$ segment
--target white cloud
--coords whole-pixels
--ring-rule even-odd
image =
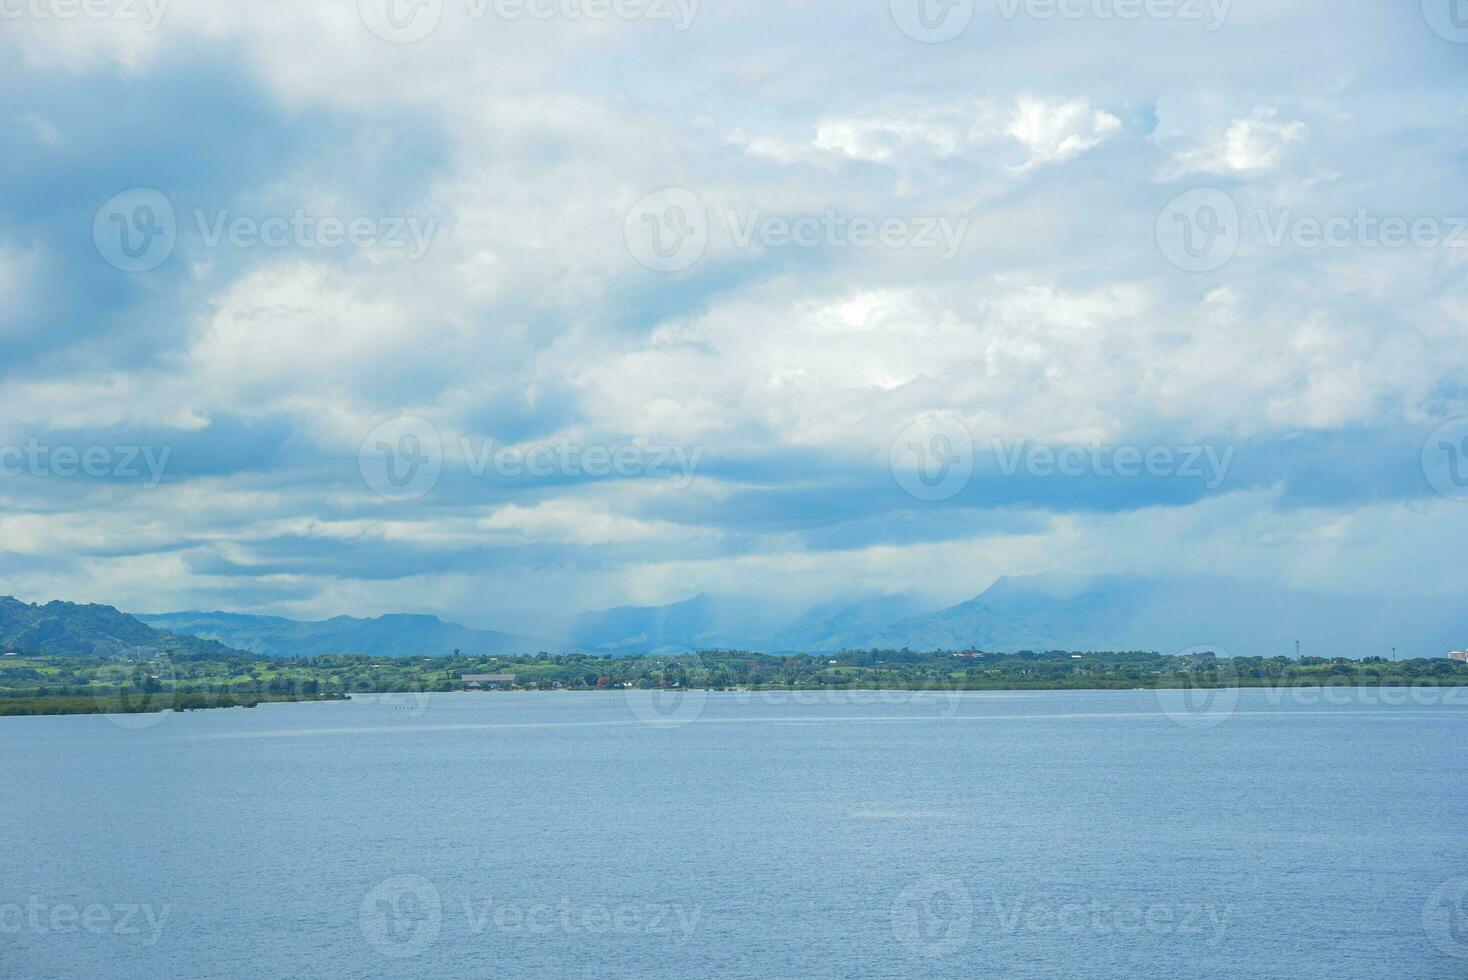
[[[1260,106],[1249,117],[1233,118],[1223,130],[1203,134],[1201,138],[1174,152],[1165,180],[1193,172],[1223,174],[1256,175],[1269,173],[1279,169],[1293,148],[1305,142],[1311,131],[1303,121],[1282,118],[1276,108]]]
[[[989,98],[911,105],[888,102],[865,107],[855,113],[822,117],[816,124],[813,138],[805,140],[769,135],[750,137],[737,132],[731,139],[751,154],[784,163],[814,163],[829,166],[836,160],[857,161],[907,169],[925,161],[970,160],[995,168],[1010,166],[1019,170],[1075,158],[1120,132],[1122,121],[1115,115],[1093,107],[1087,98],[1055,99],[1021,96],[1007,102]]]
[[[21,121],[30,128],[37,142],[44,146],[49,148],[58,146],[61,142],[61,135],[54,123],[38,113],[30,112],[21,116]]]
[[[955,524],[946,540],[845,549],[809,544],[808,533],[842,527],[800,496],[832,465],[879,477],[892,436],[918,413],[951,411],[983,438],[1133,441],[1226,437],[1272,444],[1308,434],[1426,422],[1468,384],[1468,302],[1461,255],[1444,250],[1308,255],[1246,243],[1233,263],[1213,274],[1186,277],[1165,265],[1152,239],[1155,212],[1174,191],[1137,175],[1217,174],[1275,201],[1324,185],[1338,210],[1442,207],[1461,184],[1461,98],[1446,69],[1388,31],[1385,7],[1330,33],[1330,79],[1252,52],[1279,37],[1317,37],[1324,0],[1234,13],[1225,32],[1157,35],[1153,26],[1015,24],[1012,38],[976,30],[943,51],[912,45],[882,16],[852,21],[844,5],[708,5],[685,35],[651,25],[469,22],[452,3],[438,32],[416,45],[388,45],[363,29],[353,3],[249,5],[205,0],[173,5],[157,33],[122,24],[18,22],[0,43],[16,56],[0,72],[27,100],[11,119],[28,201],[0,196],[0,336],[12,360],[0,382],[6,440],[49,429],[158,429],[180,439],[228,416],[287,427],[295,461],[172,482],[144,496],[116,487],[6,486],[0,529],[30,561],[14,589],[159,607],[232,592],[299,614],[430,608],[483,622],[486,593],[507,618],[523,608],[676,599],[699,589],[827,596],[905,583],[960,599],[998,575],[1052,570],[1058,554],[1087,570],[1143,569],[1186,558],[1252,577],[1272,575],[1284,551],[1247,542],[1290,541],[1288,567],[1320,584],[1409,568],[1412,549],[1442,547],[1431,523],[1458,520],[1439,507],[1408,517],[1362,503],[1300,516],[1269,494],[1107,515],[1031,511],[1043,531],[975,537]],[[243,200],[253,209],[411,210],[442,222],[430,254],[413,264],[380,252],[341,255],[183,250],[161,275],[127,278],[100,264],[86,239],[91,202],[69,201],[54,225],[17,229],[38,207],[31,189],[86,137],[89,114],[55,93],[125,84],[129,108],[175,112],[181,90],[228,88],[235,112],[283,143],[261,163],[250,126],[189,157],[197,204]],[[446,438],[637,440],[704,447],[721,461],[680,494],[631,481],[536,489],[511,502],[434,494],[418,510],[371,501],[353,471],[359,438],[381,419],[406,412],[432,417]],[[738,249],[716,223],[726,205],[774,214],[968,215],[975,230],[953,261],[899,249]],[[652,189],[692,187],[717,216],[704,263],[662,278],[636,265],[621,236],[627,207]],[[478,546],[563,548],[544,567],[419,568],[358,578],[347,560],[304,571],[270,565],[280,538],[369,558],[396,547],[453,556]],[[84,174],[133,181],[176,172],[144,127]],[[875,521],[901,519],[874,493]],[[1346,556],[1355,571],[1331,573],[1328,559]],[[1139,136],[1155,104],[1156,132]]]
[[[1028,167],[1071,159],[1095,147],[1121,129],[1121,119],[1107,112],[1092,108],[1086,99],[1059,101],[1025,97],[1018,100],[1008,132],[1029,150]]]

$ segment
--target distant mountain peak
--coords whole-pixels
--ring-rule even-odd
[[[196,636],[176,634],[151,627],[134,617],[107,605],[74,603],[55,599],[44,604],[27,603],[8,595],[0,600],[0,645],[9,651],[59,656],[87,656],[110,657],[141,651],[178,655],[207,654],[217,656],[239,655],[238,651]]]
[[[1436,656],[1460,646],[1468,630],[1468,605],[1451,599],[1366,599],[1240,582],[1217,576],[1044,575],[1001,576],[977,596],[937,610],[922,597],[898,593],[839,598],[804,608],[701,592],[668,605],[616,607],[575,616],[558,640],[467,628],[424,613],[389,613],[366,619],[344,616],[313,622],[237,613],[172,613],[132,617],[109,606],[79,606],[59,600],[40,606],[9,597],[0,598],[0,643],[25,651],[118,651],[132,645],[170,644],[164,630],[258,654],[290,657],[352,652],[377,656],[444,655],[458,649],[468,654],[505,655],[583,651],[613,655],[710,649],[740,649],[769,652],[822,652],[843,649],[980,649],[994,653],[1027,650],[1151,650],[1169,652],[1205,645],[1237,655],[1292,655],[1297,638],[1312,655],[1361,657],[1375,655]]]
[[[367,619],[340,615],[320,621],[299,621],[280,617],[243,614],[164,613],[139,617],[151,625],[213,639],[265,656],[313,656],[335,654],[362,654],[385,657],[428,655],[446,655],[457,649],[469,655],[513,655],[568,651],[567,645],[546,639],[471,628],[445,622],[435,615],[412,613],[390,613]]]

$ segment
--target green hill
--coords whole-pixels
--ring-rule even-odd
[[[368,619],[340,616],[322,621],[297,621],[279,617],[219,612],[181,612],[137,615],[139,620],[153,627],[221,642],[237,649],[273,657],[312,656],[355,653],[383,657],[446,656],[458,649],[471,654],[522,655],[545,651],[555,653],[572,651],[568,644],[547,639],[465,627],[428,615],[394,614]]]
[[[43,605],[29,603],[7,596],[0,598],[0,652],[61,656],[117,657],[137,653],[162,653],[169,656],[236,656],[239,652],[217,642],[155,629],[110,606],[54,601]]]

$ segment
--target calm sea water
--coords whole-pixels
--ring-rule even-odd
[[[648,694],[509,694],[404,696],[107,721],[104,717],[0,718],[0,976],[8,978],[436,978],[1129,977],[1464,978],[1468,964],[1468,692],[1289,694],[1246,690],[1209,701],[1139,692],[803,696],[696,694],[672,704]]]

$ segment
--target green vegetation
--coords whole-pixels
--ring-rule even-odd
[[[0,715],[127,714],[151,713],[165,710],[186,711],[228,707],[254,707],[261,703],[340,699],[341,695],[301,697],[294,695],[268,693],[255,695],[246,695],[222,693],[136,696],[129,693],[122,695],[90,697],[54,696],[0,698]]]
[[[571,690],[675,688],[833,690],[870,689],[933,690],[1135,689],[1165,687],[1411,687],[1468,686],[1468,664],[1447,659],[1242,658],[1220,659],[1209,653],[1175,656],[1144,652],[988,654],[976,651],[922,653],[872,650],[813,656],[773,656],[730,651],[614,659],[592,655],[509,657],[453,655],[394,659],[352,655],[273,659],[241,654],[153,655],[121,658],[16,656],[0,658],[0,714],[137,712],[255,705],[264,702],[339,698],[352,693],[443,692],[463,689],[462,674],[513,675],[515,680],[498,685],[523,690]]]
[[[123,658],[27,656],[0,656],[0,715],[76,714],[81,713],[131,714],[172,710],[183,711],[227,707],[250,707],[269,702],[338,699],[344,694],[320,691],[319,684],[309,677],[286,678],[268,669],[268,663],[236,655],[195,654],[171,657],[161,651]]]
[[[22,602],[12,597],[0,597],[0,652],[18,651],[56,656],[105,657],[145,656],[159,653],[169,656],[226,656],[234,652],[220,643],[193,636],[177,634],[151,628],[136,619],[109,606],[85,605],[56,601],[42,605]]]

